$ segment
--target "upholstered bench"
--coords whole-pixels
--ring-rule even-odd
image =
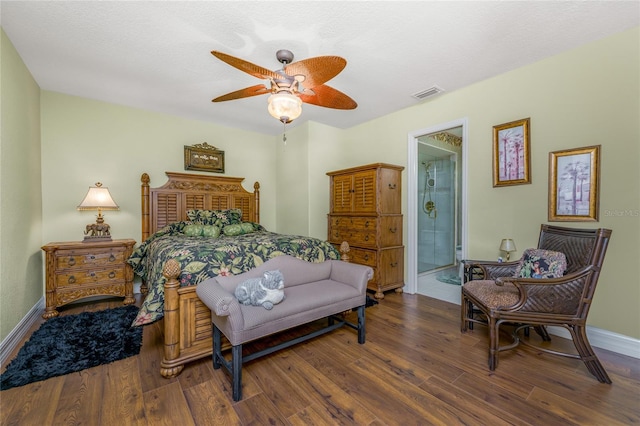
[[[331,331],[345,325],[357,330],[359,344],[365,343],[365,311],[367,282],[373,277],[373,271],[370,267],[333,260],[317,263],[306,262],[286,254],[272,259],[252,270],[240,275],[211,278],[199,284],[196,290],[198,297],[211,309],[213,330],[213,367],[218,370],[222,365],[231,374],[233,401],[242,400],[241,368],[243,363]],[[285,299],[268,310],[261,306],[241,305],[233,294],[237,285],[250,278],[256,278],[271,270],[278,270],[283,274]],[[242,345],[251,341],[327,317],[327,325],[321,329],[250,354],[243,357]],[[358,324],[350,323],[337,314],[357,308]],[[231,359],[227,361],[222,352],[222,333],[231,343]]]

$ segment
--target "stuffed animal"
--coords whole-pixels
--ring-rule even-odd
[[[267,310],[271,310],[275,304],[279,303],[285,299],[283,275],[278,269],[273,271],[266,271],[262,278],[251,278],[239,284],[235,290],[235,296],[241,304],[245,305],[262,306]]]

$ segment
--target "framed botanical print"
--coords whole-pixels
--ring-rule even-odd
[[[598,221],[600,173],[600,145],[552,152],[549,155],[549,198],[548,221]]]
[[[525,184],[531,183],[530,170],[530,118],[523,119],[502,124],[493,127],[493,187]]]
[[[208,172],[224,173],[225,169],[224,158],[224,151],[220,151],[215,147],[204,143],[191,146],[184,146],[184,166],[185,170],[207,171]]]

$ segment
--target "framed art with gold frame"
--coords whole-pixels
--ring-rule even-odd
[[[548,221],[598,221],[600,174],[600,145],[551,152],[549,156],[549,198]]]
[[[204,143],[191,146],[184,146],[184,166],[185,170],[205,171],[219,173],[224,173],[225,169],[224,156],[224,151],[219,150],[215,147]]]
[[[493,187],[527,184],[531,183],[530,170],[530,118],[523,119],[502,124],[493,127]]]

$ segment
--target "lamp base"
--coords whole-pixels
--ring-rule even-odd
[[[110,235],[106,236],[92,236],[86,235],[88,236],[85,236],[82,242],[84,243],[93,242],[108,242],[112,241],[112,237]]]
[[[110,233],[110,225],[104,222],[103,216],[99,214],[96,223],[88,224],[85,229],[84,235],[85,235],[83,242],[106,241],[111,241],[112,239]]]

